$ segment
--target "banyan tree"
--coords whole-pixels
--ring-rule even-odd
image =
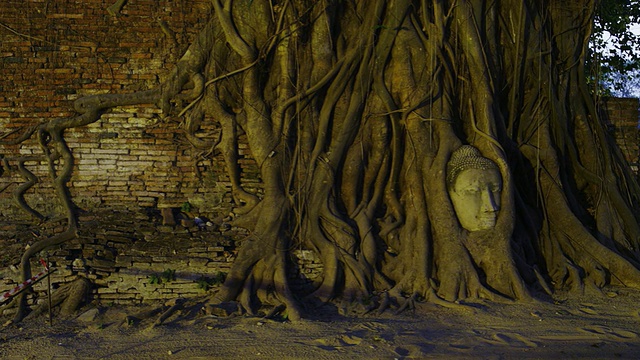
[[[111,107],[156,104],[165,116],[179,118],[193,146],[204,149],[217,148],[223,155],[232,181],[237,225],[250,229],[225,283],[212,301],[239,301],[246,310],[253,311],[261,304],[285,305],[290,319],[302,317],[303,304],[314,302],[374,303],[379,306],[421,300],[445,304],[466,299],[529,301],[561,289],[581,291],[611,285],[640,287],[639,186],[599,120],[593,98],[586,85],[584,66],[597,0],[564,1],[546,0],[212,0],[211,18],[159,87],[136,93],[86,96],[75,102],[76,117],[51,120],[30,130],[14,142],[37,136],[55,174],[54,185],[67,210],[69,230],[29,249],[22,261],[23,277],[30,277],[29,258],[43,248],[72,239],[78,226],[73,201],[65,187],[74,166],[73,150],[65,142],[64,130],[99,121],[101,112]],[[290,251],[299,247],[315,252],[323,265],[323,275],[312,290],[299,294],[290,285]],[[238,134],[245,134],[252,155],[259,167],[263,193],[255,195],[242,189],[237,161]],[[219,139],[205,140],[195,135],[206,122],[218,122],[223,133]]]

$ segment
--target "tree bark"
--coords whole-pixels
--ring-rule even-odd
[[[539,296],[536,289],[584,288],[585,283],[599,288],[610,284],[639,287],[640,235],[638,203],[640,188],[621,161],[597,117],[593,101],[587,92],[582,67],[596,4],[592,1],[559,2],[526,0],[466,1],[430,0],[266,1],[214,0],[210,21],[176,65],[170,77],[157,90],[129,95],[103,95],[77,100],[78,118],[53,120],[42,128],[51,135],[66,166],[74,164],[62,136],[64,129],[97,121],[98,110],[118,105],[157,103],[167,116],[174,114],[184,117],[191,136],[205,119],[219,121],[223,130],[219,143],[200,142],[192,136],[193,144],[204,150],[217,146],[223,152],[232,181],[236,205],[243,206],[238,222],[252,230],[215,301],[237,300],[252,314],[260,304],[286,305],[290,319],[301,317],[300,299],[366,301],[378,295],[385,306],[391,297],[421,298],[441,303],[469,299],[529,301]],[[496,224],[491,230],[471,231],[462,227],[448,194],[446,166],[453,152],[463,144],[472,145],[497,165],[503,184]],[[323,276],[312,293],[294,294],[289,286],[290,250],[302,247],[315,251],[325,267]],[[237,163],[237,135],[246,132],[251,153],[258,163],[265,193],[260,198],[241,189]],[[74,208],[64,190],[69,177],[66,169],[54,180],[68,209]],[[172,100],[179,98],[190,102],[184,108],[174,108]],[[70,232],[75,225],[73,214],[69,212]]]

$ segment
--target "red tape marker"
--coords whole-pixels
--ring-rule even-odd
[[[30,278],[9,291],[5,292],[4,294],[0,296],[0,304],[1,304],[8,300],[12,297],[19,293],[26,288],[32,285],[39,280],[49,273],[49,268],[46,262],[41,257],[40,262],[44,266],[44,271],[41,272]]]

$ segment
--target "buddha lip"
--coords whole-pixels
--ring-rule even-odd
[[[478,217],[479,220],[484,221],[495,221],[497,217],[496,215],[486,215],[484,216]]]

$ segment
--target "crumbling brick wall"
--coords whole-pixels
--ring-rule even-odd
[[[163,225],[143,210],[165,207],[178,208],[187,201],[192,205],[191,213],[213,219],[224,219],[232,206],[230,183],[222,157],[214,152],[213,157],[203,158],[183,138],[178,119],[165,119],[155,105],[112,108],[96,123],[66,132],[65,136],[75,158],[75,169],[68,185],[74,201],[89,213],[80,216],[80,236],[62,247],[48,250],[49,259],[57,271],[51,276],[54,288],[82,276],[92,279],[94,299],[107,303],[138,303],[148,300],[203,295],[203,281],[229,269],[239,246],[234,240],[243,238],[234,230],[214,227],[203,232],[177,225]],[[129,93],[159,86],[208,19],[211,9],[210,0],[129,0],[118,17],[111,16],[106,10],[115,0],[24,1],[4,0],[0,16],[0,137],[50,119],[73,116],[73,101],[85,95],[108,93]],[[44,234],[58,233],[66,227],[64,220],[48,222],[39,227],[27,220],[27,215],[13,203],[11,193],[23,180],[13,171],[4,171],[0,179],[0,208],[0,240],[18,241],[15,234],[37,228]],[[25,163],[41,180],[26,196],[28,202],[45,215],[60,215],[45,161],[32,161]],[[239,161],[244,189],[257,195],[262,191],[257,166],[251,157],[245,136],[239,138]],[[301,255],[291,261],[299,265],[293,273],[299,286],[306,286],[321,274],[321,266],[313,254],[300,250]],[[15,168],[15,156],[41,156],[42,151],[34,139],[21,145],[0,146],[0,153]],[[0,294],[22,282],[13,265],[0,268]],[[214,140],[219,134],[219,126],[211,119],[201,131]],[[29,302],[43,301],[47,289],[44,282],[35,286],[36,293],[29,296]],[[170,269],[176,277],[168,281],[152,281]],[[19,238],[23,247],[36,240]],[[40,268],[34,257],[33,270]]]
[[[110,16],[106,9],[113,2],[102,0],[90,0],[57,2],[5,0],[0,18],[0,135],[51,119],[73,116],[72,102],[82,96],[103,93],[125,93],[149,89],[160,83],[204,24],[211,10],[210,1],[129,0],[118,17]],[[179,128],[177,120],[166,120],[155,105],[113,108],[97,122],[86,127],[67,131],[66,137],[76,159],[76,165],[69,187],[74,200],[82,208],[112,207],[123,208],[177,206],[188,201],[206,215],[227,214],[231,206],[230,184],[221,155],[205,160],[187,144]],[[46,215],[56,214],[56,204],[45,162],[28,162],[27,167],[42,179],[27,195],[27,201]],[[0,179],[0,189],[9,186],[0,196],[0,216],[13,217],[23,215],[11,199],[11,192],[24,179],[6,171]],[[246,190],[256,193],[260,191],[258,172],[245,143],[241,144],[240,158]],[[21,146],[0,146],[0,154],[7,158],[43,154],[36,141],[30,141]],[[219,130],[214,121],[210,121],[204,132],[215,138]]]
[[[640,139],[639,135],[640,123],[640,100],[636,98],[604,98],[600,103],[601,117],[608,129],[612,134],[623,155],[636,174],[638,174],[638,168],[640,164]]]

